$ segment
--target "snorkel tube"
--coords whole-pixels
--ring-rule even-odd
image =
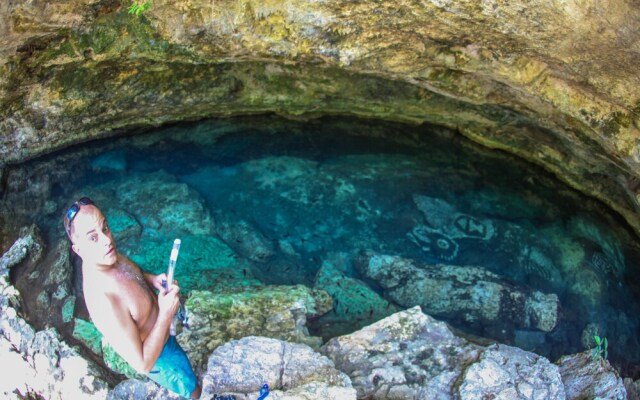
[[[171,290],[174,274],[176,261],[177,261],[179,251],[181,243],[181,239],[175,239],[173,245],[170,256],[169,266],[167,272],[167,290]],[[171,322],[170,331],[170,335],[175,336],[176,334],[176,326],[175,315]]]

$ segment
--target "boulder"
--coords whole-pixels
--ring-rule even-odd
[[[270,286],[231,290],[226,292],[193,291],[186,302],[188,327],[184,328],[177,338],[181,345],[187,353],[194,368],[199,371],[203,368],[207,358],[214,349],[230,340],[252,335],[260,335],[293,342],[304,343],[317,348],[322,343],[320,338],[310,336],[306,326],[307,318],[321,315],[331,309],[331,297],[325,292],[298,285],[296,286]]]
[[[184,398],[164,388],[149,380],[144,381],[135,379],[129,379],[121,382],[108,392],[106,399],[109,400],[137,400],[141,399],[150,400],[179,400]]]
[[[321,327],[324,337],[331,336],[331,337],[351,332],[399,311],[397,307],[385,299],[364,282],[358,279],[348,276],[344,273],[330,261],[325,261],[315,277],[314,287],[325,291],[331,296],[333,305],[331,311],[320,317],[314,324]]]
[[[569,400],[588,399],[618,399],[622,400],[627,399],[627,392],[623,380],[615,369],[610,365],[608,361],[598,357],[594,359],[591,349],[584,352],[561,357],[556,363],[558,366],[565,387],[566,397]]]
[[[307,345],[290,343],[275,339],[262,337],[246,337],[239,340],[235,340],[217,348],[209,358],[202,385],[203,391],[201,399],[211,400],[220,395],[235,395],[237,400],[257,399],[261,388],[266,382],[271,390],[269,397],[291,400],[316,399],[339,399],[343,400],[356,399],[356,392],[352,387],[349,377],[335,368],[333,362],[315,351]]]
[[[495,274],[481,267],[446,265],[431,265],[396,256],[363,253],[356,266],[363,276],[373,280],[383,288],[385,296],[405,307],[422,306],[426,312],[436,316],[462,320],[466,323],[476,324],[495,331],[501,329],[511,332],[515,328],[537,329],[546,332],[550,331],[557,325],[559,300],[555,294],[545,294],[516,287]]]
[[[512,399],[516,398],[545,399],[564,399],[564,390],[558,368],[542,357],[513,347],[501,345],[480,346],[455,336],[444,323],[435,320],[422,312],[419,306],[395,314],[349,335],[332,339],[320,350],[335,362],[336,367],[350,376],[359,398],[378,399]]]
[[[248,222],[243,220],[221,219],[219,217],[216,227],[217,234],[237,253],[243,257],[258,263],[263,263],[269,260],[274,254],[274,250],[273,243],[268,239],[255,227]]]
[[[463,400],[488,399],[560,399],[565,399],[565,392],[558,368],[545,358],[518,348],[504,345],[494,345],[486,348],[481,354],[477,361],[466,368],[456,389],[454,397]]]

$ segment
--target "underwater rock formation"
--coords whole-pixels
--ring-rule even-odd
[[[327,2],[283,1],[213,2],[206,0],[180,0],[169,3],[157,2],[141,16],[127,14],[127,2],[115,0],[75,0],[48,6],[22,0],[0,6],[2,34],[0,41],[0,158],[5,162],[15,162],[93,138],[117,134],[121,130],[205,117],[270,112],[305,118],[338,113],[417,123],[426,122],[451,127],[487,146],[506,150],[547,168],[573,186],[606,202],[620,213],[639,231],[640,161],[637,59],[637,28],[640,23],[640,9],[630,2],[607,2],[602,8],[589,2],[533,2],[512,4],[474,0],[461,1]]]
[[[214,400],[216,395],[235,395],[238,400],[258,398],[260,389],[265,383],[269,385],[269,392],[279,399],[295,400],[312,399],[338,399],[345,400],[356,399],[356,391],[352,388],[350,379],[346,374],[336,369],[331,361],[308,346],[264,337],[246,337],[238,340],[231,341],[217,348],[208,359],[207,370],[203,377],[202,387],[203,391],[201,399]]]
[[[546,332],[550,331],[557,325],[559,301],[557,295],[526,291],[515,287],[498,276],[483,268],[468,266],[463,267],[450,265],[429,265],[396,256],[363,253],[356,265],[363,276],[373,280],[384,289],[384,294],[402,306],[409,307],[420,305],[431,315],[448,318],[457,316],[467,323],[476,324],[496,332],[501,331],[508,336],[515,327],[536,329]]]
[[[332,255],[331,260],[325,261],[316,275],[314,287],[325,291],[331,296],[333,308],[314,322],[317,325],[322,326],[323,336],[328,337],[334,337],[363,327],[399,311],[398,307],[382,297],[364,282],[346,275],[339,265],[345,262],[346,254]]]

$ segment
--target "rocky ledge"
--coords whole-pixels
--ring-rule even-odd
[[[552,2],[536,0],[523,3],[471,0],[453,2],[449,0],[352,2],[348,1],[259,1],[215,2],[207,0],[153,1],[151,9],[138,16],[126,13],[130,0],[73,0],[43,6],[38,2],[18,0],[0,4],[0,157],[3,163],[13,163],[79,142],[115,134],[130,129],[208,117],[272,112],[300,119],[329,114],[354,115],[372,118],[447,126],[491,148],[502,149],[539,164],[573,186],[613,207],[640,233],[640,111],[637,28],[640,24],[640,9],[632,2],[608,2],[603,6],[589,2]]]
[[[543,357],[514,347],[498,344],[482,346],[455,335],[446,324],[427,315],[417,306],[394,314],[351,334],[333,338],[319,349],[317,340],[306,336],[303,314],[322,313],[326,298],[309,289],[293,287],[294,302],[283,302],[283,309],[299,310],[287,319],[284,313],[263,315],[262,335],[287,336],[286,329],[293,333],[285,340],[251,335],[259,324],[250,322],[244,326],[248,335],[240,335],[241,327],[234,332],[242,337],[224,342],[219,339],[200,375],[203,385],[203,399],[214,399],[233,394],[238,400],[255,399],[264,383],[268,384],[274,399],[296,400],[326,398],[345,399],[413,399],[417,398],[466,399],[490,398],[499,399],[538,399],[627,398],[627,389],[615,370],[603,359],[594,360],[589,352],[563,357],[555,365]],[[97,363],[82,355],[78,347],[68,345],[53,328],[35,331],[24,319],[19,292],[9,283],[9,269],[17,265],[37,259],[42,247],[36,231],[29,228],[0,259],[0,350],[2,359],[12,363],[1,381],[0,392],[5,398],[16,399],[39,396],[49,399],[128,399],[132,398],[163,399],[175,397],[150,381],[118,378],[101,363]],[[230,325],[235,322],[222,310],[217,317],[193,316],[195,324],[210,324],[213,332],[218,331],[226,315]],[[267,287],[247,299],[263,296],[283,299],[283,289]],[[231,302],[239,310],[252,309],[237,299]],[[638,383],[626,381],[629,392],[635,395]],[[188,343],[191,339],[184,330],[180,337]],[[268,310],[257,310],[257,314],[268,313]],[[206,296],[193,304],[206,301]]]

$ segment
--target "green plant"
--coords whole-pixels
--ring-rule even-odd
[[[601,360],[606,360],[608,355],[608,341],[606,337],[601,338],[600,336],[594,334],[594,338],[596,346],[592,351],[592,356],[595,361]]]
[[[136,0],[129,6],[128,11],[128,13],[134,15],[139,15],[148,10],[151,6],[151,2],[149,1],[140,2]]]

